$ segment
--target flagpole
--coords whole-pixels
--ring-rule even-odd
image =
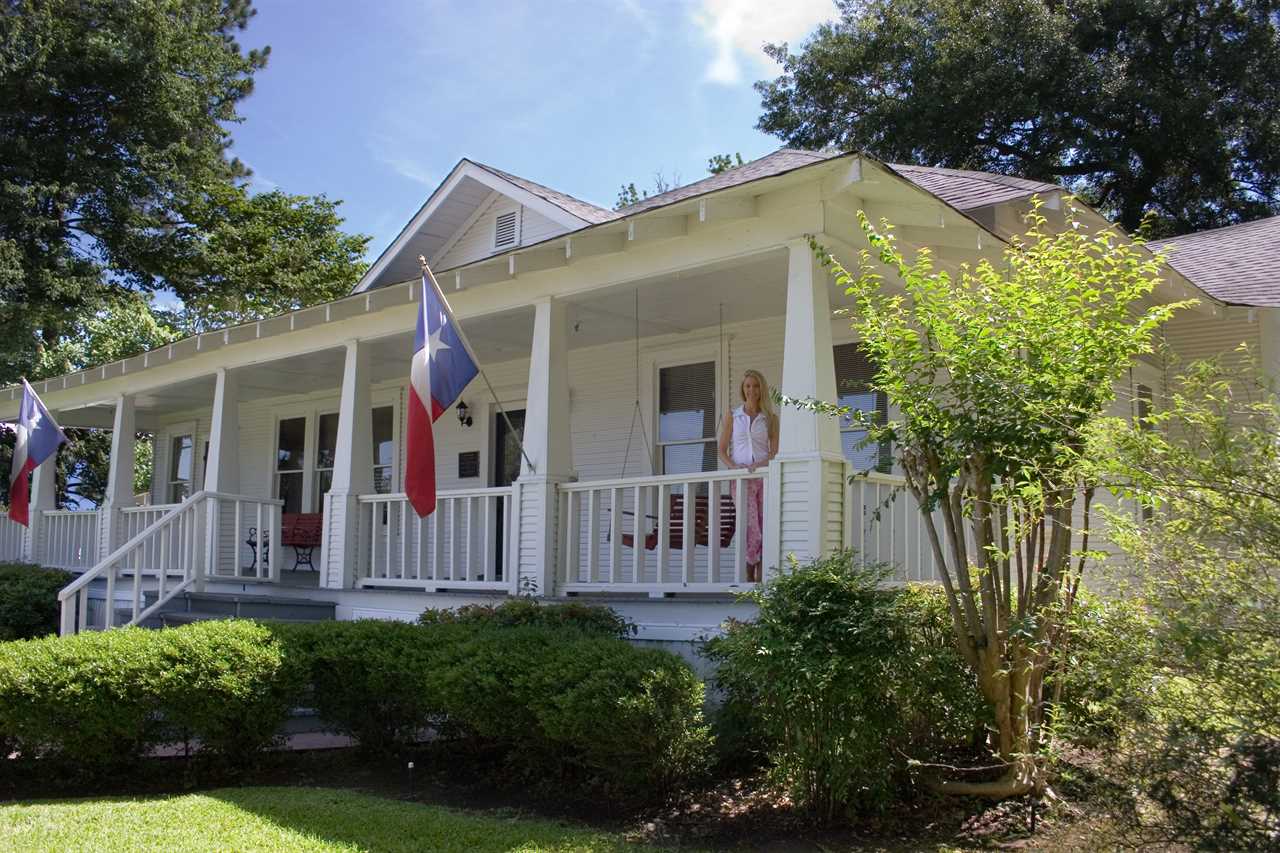
[[[486,385],[492,398],[510,433],[516,440],[522,456],[532,474],[536,474],[536,467],[526,452],[521,439],[521,434],[517,432],[485,372],[455,317],[424,256],[420,255],[418,259],[425,279],[429,281],[449,317],[450,322],[457,331],[458,339],[463,345]]]

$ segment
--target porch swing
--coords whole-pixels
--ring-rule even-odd
[[[648,439],[640,403],[640,369],[639,299],[637,290],[635,296],[635,396],[631,423],[619,478],[625,479],[630,451],[638,423],[652,473],[654,454]],[[683,550],[685,546],[685,494],[669,494],[667,522],[668,548],[672,550]],[[736,533],[736,509],[732,493],[719,494],[719,548],[729,548]],[[693,515],[693,545],[709,546],[710,542],[710,503],[708,495],[695,495]],[[647,530],[641,544],[648,551],[654,551],[659,544],[658,515],[645,513]],[[635,533],[621,533],[620,540],[623,547],[636,548]],[[719,338],[722,353],[724,345],[723,309],[721,305],[720,312]],[[622,516],[634,518],[636,511],[622,510]],[[716,423],[716,433],[718,441],[720,423]],[[610,541],[610,532],[606,528],[606,542]]]

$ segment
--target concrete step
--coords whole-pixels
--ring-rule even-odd
[[[335,619],[336,602],[279,596],[237,593],[187,592],[174,597],[155,615],[181,613],[195,613],[212,615],[218,618],[246,618],[295,621],[322,621]],[[148,605],[156,600],[155,593],[150,593],[147,597]]]

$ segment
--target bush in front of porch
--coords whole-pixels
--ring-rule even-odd
[[[420,625],[372,620],[270,626],[292,666],[312,688],[302,703],[312,705],[328,725],[375,753],[388,754],[408,751],[429,734],[502,753],[509,767],[530,778],[589,789],[604,788],[629,799],[658,797],[701,773],[707,767],[711,741],[703,716],[703,685],[685,662],[670,653],[636,647],[616,636],[624,622],[615,614],[586,616],[586,630],[574,624],[572,615],[551,615],[548,623],[527,624],[511,610],[498,609]]]
[[[70,573],[54,569],[48,569],[32,564],[0,563],[0,641],[32,638],[58,633],[59,615],[58,592],[75,578]]]
[[[298,686],[279,647],[265,628],[248,621],[205,622],[159,631],[136,628],[0,643],[0,729],[18,760],[4,763],[7,769],[40,771],[45,777],[70,782],[106,779],[129,768],[153,750],[168,744],[196,743],[197,757],[235,768],[249,763],[274,740],[291,707]]]
[[[719,663],[716,681],[727,694],[723,712],[760,750],[774,780],[787,791],[794,802],[826,822],[883,809],[909,789],[913,760],[932,760],[973,740],[988,715],[974,690],[974,675],[959,655],[950,634],[946,601],[935,588],[918,585],[888,589],[886,566],[865,566],[848,550],[783,573],[765,588],[748,595],[760,610],[754,622],[730,622],[724,635],[707,642],[707,656]]]
[[[534,626],[552,628],[569,628],[592,634],[628,639],[639,631],[636,625],[609,607],[576,602],[544,604],[529,598],[516,598],[494,605],[472,604],[453,609],[427,609],[418,619],[424,625],[447,624],[468,624],[510,627],[519,626]]]

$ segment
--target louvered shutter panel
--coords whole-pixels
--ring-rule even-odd
[[[517,223],[517,211],[501,214],[495,217],[495,229],[494,248],[502,248],[515,245],[517,241],[516,227]]]

